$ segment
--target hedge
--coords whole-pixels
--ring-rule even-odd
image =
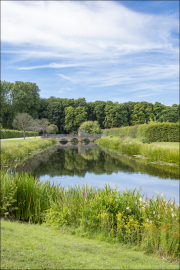
[[[13,130],[5,129],[1,129],[0,134],[0,139],[16,138],[23,138],[24,136],[23,131]],[[26,131],[25,134],[28,138],[29,137],[35,136],[35,132],[31,131]],[[36,132],[36,136],[39,136],[39,134],[40,133]]]
[[[133,138],[143,138],[145,141],[150,142],[158,142],[156,141],[163,142],[179,142],[180,140],[180,135],[179,137],[180,131],[180,127],[179,123],[170,123],[166,122],[162,123],[157,123],[153,122],[149,124],[147,124],[137,125],[133,126],[117,128],[107,129],[103,132],[105,135],[110,136],[108,135],[118,136],[121,138],[127,136],[129,136]]]

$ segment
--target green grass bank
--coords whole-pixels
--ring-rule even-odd
[[[14,166],[19,162],[21,162],[26,159],[38,152],[42,151],[51,146],[56,144],[57,142],[56,140],[52,139],[48,139],[44,140],[35,138],[37,139],[19,140],[1,142],[1,169],[5,169]]]
[[[179,269],[179,265],[174,262],[170,263],[165,258],[162,260],[152,254],[140,251],[134,251],[132,247],[117,243],[109,243],[98,240],[84,238],[74,235],[68,234],[62,230],[56,230],[44,225],[13,222],[1,219],[1,268],[4,269]]]
[[[179,144],[177,141],[176,146],[174,142],[173,142],[171,146],[169,142],[167,146],[166,145],[165,141],[162,145],[159,143],[152,143],[150,144],[144,143],[137,139],[127,138],[128,139],[124,140],[121,138],[110,135],[110,136],[95,140],[95,143],[98,145],[106,148],[119,150],[122,153],[130,156],[141,155],[147,158],[151,161],[162,161],[168,163],[180,164],[179,163],[179,150],[178,146]]]
[[[11,175],[7,173],[1,175],[1,212],[2,216],[33,223],[45,223],[52,227],[59,229],[64,229],[74,234],[88,238],[96,238],[114,243],[125,244],[150,253],[154,253],[171,261],[178,261],[180,251],[179,244],[179,205],[171,200],[167,201],[162,194],[157,194],[156,198],[150,199],[141,197],[140,191],[128,190],[121,192],[108,186],[103,188],[91,187],[85,185],[65,188],[57,184],[50,185],[50,180],[44,183],[40,182],[27,174],[17,175]]]

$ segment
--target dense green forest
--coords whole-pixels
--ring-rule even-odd
[[[151,103],[143,101],[144,102],[131,102],[131,101],[119,104],[118,102],[107,101],[107,102],[98,100],[93,102],[86,102],[85,98],[72,99],[62,98],[57,98],[52,96],[46,99],[40,97],[40,88],[34,83],[17,81],[13,83],[1,81],[1,126],[4,128],[12,129],[12,123],[15,116],[19,113],[28,113],[35,119],[47,118],[51,124],[57,125],[60,133],[74,133],[79,127],[82,122],[87,121],[98,121],[102,129],[109,128],[134,125],[147,123],[152,120],[158,122],[172,122],[176,123],[179,119],[180,105],[174,104],[171,106],[165,106],[159,102]]]

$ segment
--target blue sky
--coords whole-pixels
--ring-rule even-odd
[[[98,100],[110,101],[122,103],[130,101],[145,101],[154,103],[158,101],[166,105],[179,104],[179,1],[1,1],[1,79],[12,82],[19,81],[27,81],[36,83],[41,91],[39,96],[47,98],[51,96],[66,98],[74,98],[85,97],[87,102]]]

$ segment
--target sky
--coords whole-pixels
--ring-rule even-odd
[[[76,98],[84,97],[87,102],[98,100],[118,102],[122,103],[130,101],[137,102],[145,101],[154,103],[158,101],[166,105],[179,104],[179,1],[1,1],[1,79],[10,82],[20,81],[36,83],[40,88],[40,98],[47,98],[51,96],[63,98]]]

